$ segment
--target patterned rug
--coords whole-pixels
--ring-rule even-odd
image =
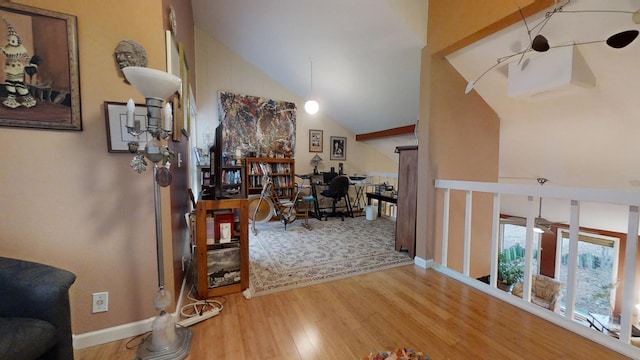
[[[414,264],[406,252],[399,252],[394,249],[395,233],[395,222],[381,217],[371,222],[362,217],[357,218],[333,219],[328,221],[308,220],[313,230],[308,230],[302,226],[303,220],[299,219],[288,225],[286,231],[280,221],[256,225],[257,236],[250,231],[249,251],[250,257],[250,284],[252,296],[257,296],[284,290],[311,285],[403,265]]]

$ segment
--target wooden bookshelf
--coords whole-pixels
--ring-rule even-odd
[[[271,178],[274,184],[274,188],[277,192],[279,197],[292,199],[295,195],[295,160],[291,158],[252,158],[250,157],[245,159],[246,171],[246,182],[247,196],[260,193],[262,189],[262,181],[263,171],[259,164],[264,163],[268,174]]]

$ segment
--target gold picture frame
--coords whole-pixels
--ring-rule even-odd
[[[309,130],[309,152],[323,152],[323,130],[316,130],[313,129]]]
[[[21,56],[16,60],[25,68],[20,78],[11,86],[0,86],[0,126],[28,128],[82,131],[77,24],[76,16],[4,1],[0,6],[0,15],[8,27],[20,37],[21,45],[12,51],[19,51]],[[0,82],[5,84],[6,70],[0,73]],[[5,63],[5,68],[10,67],[10,63]]]

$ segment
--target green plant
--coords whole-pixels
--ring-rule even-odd
[[[613,314],[613,310],[614,304],[611,303],[611,295],[613,290],[616,289],[619,284],[619,280],[610,284],[600,285],[598,292],[592,294],[592,299],[597,301],[601,301],[605,302],[608,309],[609,314],[607,315],[612,316]]]
[[[504,253],[500,252],[498,256],[498,280],[503,283],[508,285],[512,285],[520,281],[524,278],[524,265],[523,258],[519,257],[513,260],[509,261]]]

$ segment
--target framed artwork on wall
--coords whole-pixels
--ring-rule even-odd
[[[347,137],[331,136],[330,139],[330,144],[331,148],[330,153],[330,160],[342,160],[342,161],[346,160],[346,149]]]
[[[180,77],[180,62],[179,51],[171,31],[167,30],[165,32],[165,37],[167,58],[166,60],[167,72],[176,76]]]
[[[117,153],[129,152],[128,143],[132,141],[138,141],[140,151],[143,152],[147,141],[151,141],[151,136],[145,131],[140,136],[136,136],[129,134],[126,127],[127,107],[127,103],[117,102],[104,102],[107,136],[108,152]],[[147,107],[144,105],[135,104],[134,126],[142,130],[146,130],[147,118]]]
[[[321,130],[309,130],[309,152],[323,152],[323,131]]]
[[[190,135],[189,130],[190,106],[190,96],[189,92],[191,88],[189,80],[189,68],[187,62],[186,55],[183,43],[178,43],[180,66],[180,77],[182,80],[182,86],[180,94],[180,104],[182,116],[181,118],[175,118],[175,121],[181,121],[180,130],[181,133],[188,137]],[[174,141],[179,141],[180,133],[174,133]]]
[[[218,98],[220,123],[222,135],[220,153],[234,154],[237,149],[246,152],[255,152],[261,154],[261,157],[276,157],[293,158],[295,150],[296,128],[296,103],[229,92],[221,91]]]
[[[15,37],[14,42],[5,37],[0,47],[6,60],[0,73],[0,126],[63,130],[82,130],[80,102],[77,20],[75,16],[4,1],[0,7],[0,14],[10,38]],[[6,83],[8,78],[12,80],[11,84]]]
[[[169,101],[170,101],[172,109],[173,121],[173,125],[172,140],[180,143],[183,123],[183,109],[181,105],[180,106],[181,101],[179,96],[174,95]]]

